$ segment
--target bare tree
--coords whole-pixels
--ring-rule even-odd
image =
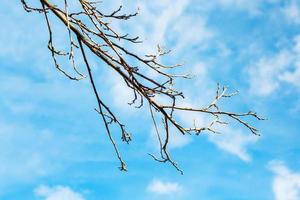
[[[105,102],[100,94],[94,79],[94,74],[87,55],[86,51],[90,51],[93,54],[110,68],[114,70],[116,76],[120,76],[124,81],[126,85],[132,92],[134,97],[129,104],[134,105],[138,108],[145,106],[149,107],[149,115],[152,119],[156,132],[159,143],[160,153],[159,157],[150,154],[155,161],[166,163],[171,163],[180,173],[184,173],[173,160],[169,154],[168,147],[170,136],[170,128],[175,127],[182,135],[191,134],[198,135],[204,131],[218,133],[215,129],[215,124],[228,124],[228,119],[232,119],[246,128],[255,135],[259,135],[258,130],[247,122],[247,118],[253,118],[259,120],[264,120],[254,112],[250,111],[243,113],[229,112],[225,111],[218,106],[218,102],[224,98],[230,98],[238,93],[227,93],[227,88],[218,86],[216,90],[216,95],[212,102],[207,106],[201,108],[183,107],[178,104],[178,100],[184,97],[183,93],[174,88],[174,80],[181,78],[189,78],[189,75],[177,75],[170,72],[170,70],[182,66],[177,64],[171,66],[165,65],[160,62],[160,57],[167,55],[170,51],[164,49],[158,46],[156,54],[148,55],[141,55],[131,51],[122,44],[126,43],[134,45],[141,43],[138,37],[132,37],[128,34],[121,34],[112,27],[113,22],[127,20],[137,15],[138,11],[132,14],[122,14],[122,6],[108,14],[104,13],[97,6],[102,2],[95,2],[84,0],[79,0],[74,3],[79,3],[80,7],[79,11],[72,11],[69,5],[71,1],[65,0],[62,7],[55,5],[49,0],[40,0],[41,7],[31,7],[24,0],[20,0],[27,12],[35,11],[42,14],[46,22],[49,34],[49,38],[48,47],[51,53],[56,69],[71,80],[78,81],[84,78],[88,78],[97,102],[97,111],[105,126],[106,131],[116,153],[117,157],[121,165],[119,170],[126,171],[126,165],[118,149],[118,146],[113,137],[111,126],[116,124],[119,128],[122,141],[128,143],[131,141],[131,134],[125,129],[125,125],[118,119],[117,113],[113,112]],[[63,52],[56,49],[53,43],[54,34],[50,20],[50,14],[63,23],[68,33],[69,52]],[[212,117],[212,121],[205,127],[200,127],[196,124],[191,127],[184,127],[176,118],[178,112],[191,112],[202,113]],[[65,57],[71,61],[73,72],[69,73],[65,69],[61,67],[58,61],[57,57]],[[87,73],[87,76],[80,72],[76,64],[75,58],[81,57],[83,58]],[[149,69],[158,75],[153,77],[144,72]],[[160,98],[167,98],[169,103],[161,103]],[[75,49],[79,50],[80,53],[75,55]]]

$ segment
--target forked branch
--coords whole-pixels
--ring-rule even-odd
[[[226,124],[229,122],[223,120],[227,118],[235,121],[248,129],[255,135],[259,135],[258,130],[247,122],[247,118],[253,118],[259,120],[264,120],[255,113],[250,111],[243,113],[228,112],[219,108],[218,102],[225,98],[230,98],[238,93],[227,93],[227,88],[218,86],[216,91],[216,95],[212,102],[207,106],[202,108],[182,107],[178,105],[178,99],[185,97],[182,92],[174,89],[174,83],[177,78],[189,78],[187,74],[179,75],[170,73],[170,69],[181,67],[181,65],[175,64],[170,66],[162,64],[159,58],[171,53],[158,45],[156,54],[148,55],[140,55],[124,47],[124,42],[136,45],[141,42],[138,37],[120,33],[113,28],[111,24],[117,21],[128,20],[137,15],[138,11],[131,14],[122,14],[122,6],[107,14],[103,13],[97,6],[102,2],[93,2],[85,0],[78,0],[81,6],[80,11],[72,12],[68,0],[64,0],[64,6],[61,8],[50,1],[52,0],[40,0],[41,8],[30,7],[24,0],[21,0],[25,10],[29,12],[33,11],[42,13],[46,22],[49,34],[49,38],[48,47],[50,51],[56,67],[61,73],[70,79],[78,81],[87,77],[93,90],[94,95],[97,101],[97,108],[95,109],[104,123],[106,131],[121,164],[120,168],[123,172],[127,170],[126,165],[118,149],[118,145],[113,136],[111,125],[117,125],[120,131],[122,141],[128,143],[131,141],[131,135],[125,130],[125,125],[120,122],[116,115],[103,100],[95,83],[92,68],[89,63],[89,59],[85,52],[88,50],[104,63],[108,67],[113,69],[116,75],[121,77],[126,85],[132,92],[134,97],[129,104],[139,108],[145,106],[149,106],[149,114],[152,119],[156,132],[159,143],[160,153],[159,158],[150,154],[156,161],[172,164],[180,173],[184,173],[172,159],[168,150],[168,145],[171,137],[170,133],[171,127],[175,127],[181,134],[194,134],[198,135],[204,131],[218,133],[213,126],[217,124]],[[53,42],[54,35],[49,17],[50,13],[63,23],[68,33],[69,52],[64,52],[60,51],[55,48]],[[175,117],[178,112],[193,112],[202,113],[213,117],[212,121],[205,127],[197,126],[195,123],[193,127],[185,127]],[[73,73],[70,73],[58,63],[57,57],[66,57],[71,63]],[[82,74],[75,63],[81,55],[85,64],[87,75]],[[157,99],[166,98],[170,103],[163,104]],[[147,71],[153,71],[157,76],[148,75]],[[79,50],[80,53],[75,55],[75,49]],[[156,121],[159,117],[161,122]]]

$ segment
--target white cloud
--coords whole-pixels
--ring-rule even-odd
[[[166,182],[159,180],[154,180],[148,185],[147,190],[148,192],[160,195],[164,195],[180,193],[183,189],[178,183],[174,182]]]
[[[223,127],[223,130],[221,135],[215,134],[210,134],[209,136],[209,140],[216,145],[220,149],[237,156],[242,160],[246,162],[250,162],[251,161],[251,157],[248,153],[246,147],[251,144],[256,142],[258,139],[258,137],[250,134],[246,134],[240,133],[242,132],[238,130],[234,130],[228,127]]]
[[[84,200],[83,196],[80,194],[72,190],[68,187],[60,186],[50,187],[42,185],[40,186],[38,186],[34,191],[34,192],[36,196],[44,198],[44,200]]]
[[[40,24],[36,16],[34,17],[27,14],[23,9],[22,5],[17,5],[12,1],[3,2],[4,5],[1,6],[0,11],[1,23],[5,28],[0,28],[0,42],[1,46],[0,51],[0,57],[4,56],[5,60],[19,61],[27,57],[33,58],[33,56],[37,56],[38,41],[43,41],[43,34],[36,34],[33,40],[31,33],[32,29],[36,32],[42,33],[41,25],[45,25],[40,22],[41,26],[31,26],[34,24]],[[10,14],[5,14],[4,9],[10,10]],[[29,54],[28,45],[29,44],[31,45],[32,49]],[[20,20],[24,21],[21,23],[16,23]],[[30,30],[25,27],[31,27]],[[15,25],[18,24],[18,26]]]
[[[112,97],[112,101],[113,103],[120,111],[127,112],[128,115],[136,109],[132,109],[135,105],[130,106],[128,103],[132,102],[133,98],[134,100],[134,95],[133,91],[129,88],[121,77],[117,77],[117,75],[115,74],[109,73],[109,75],[107,75],[111,77],[109,80],[109,85],[110,89],[109,94],[110,92],[110,97]],[[140,101],[137,101],[137,105],[138,103]]]
[[[103,160],[107,161],[114,158],[108,156],[107,159],[102,159],[105,154],[99,154],[90,151],[91,145],[97,147],[105,148],[105,145],[101,145],[98,140],[98,133],[90,134],[88,138],[81,134],[73,134],[61,132],[54,132],[50,130],[45,130],[44,128],[22,123],[13,123],[6,121],[2,121],[0,116],[0,163],[0,180],[7,180],[5,181],[0,181],[0,194],[8,188],[15,184],[31,182],[43,177],[58,176],[65,172],[66,166],[74,164],[74,162],[84,162],[92,160],[95,161]]]
[[[203,17],[190,15],[183,15],[174,22],[175,23],[173,28],[172,29],[171,33],[172,33],[170,37],[174,37],[176,44],[174,48],[177,51],[183,50],[189,48],[187,47],[193,48],[193,46],[204,46],[201,48],[205,48],[205,44],[208,44],[208,41],[213,38],[214,34],[214,32],[208,28],[206,21]],[[178,40],[178,36],[185,36],[183,37],[179,37],[179,39]]]
[[[188,5],[190,0],[177,0],[173,1],[169,0],[165,0],[163,1],[154,2],[144,1],[139,4],[139,6],[141,9],[141,13],[139,17],[134,22],[130,28],[131,32],[133,32],[140,36],[148,36],[144,42],[143,45],[139,45],[138,48],[147,54],[152,53],[155,46],[158,44],[165,45],[166,34],[171,25],[179,19]],[[136,23],[143,25],[141,26],[136,26]]]
[[[292,57],[290,53],[286,51],[282,51],[276,55],[272,56],[274,57],[261,58],[254,66],[250,68],[249,72],[250,78],[250,89],[252,93],[257,95],[266,96],[272,94],[280,85],[280,81],[279,77],[285,70],[287,68],[291,65],[292,61]]]
[[[26,125],[18,126],[14,124],[5,123],[0,120],[0,151],[5,153],[0,154],[0,160],[2,164],[0,167],[0,179],[5,179],[8,181],[0,183],[0,188],[4,185],[8,184],[12,181],[19,181],[30,180],[49,174],[51,168],[55,168],[55,163],[50,167],[49,162],[46,160],[50,159],[48,152],[43,155],[39,150],[42,145],[45,149],[44,142],[49,141],[52,137],[52,133],[46,130],[35,131]],[[35,142],[32,143],[33,138]],[[21,147],[22,151],[21,149],[16,147]]]
[[[280,76],[280,80],[281,80],[296,86],[300,88],[300,81],[299,83],[300,75],[300,35],[299,35],[294,38],[294,45],[292,51],[291,49],[291,54],[294,58],[293,66],[294,66],[291,70],[287,70]]]
[[[142,45],[133,46],[133,51],[142,52],[141,54],[153,54],[157,44],[173,49],[175,53],[185,53],[180,50],[188,46],[190,47],[194,45],[198,47],[205,48],[208,43],[213,35],[213,31],[207,27],[206,20],[197,13],[191,12],[186,12],[186,9],[195,3],[190,0],[177,0],[149,1],[141,0],[138,6],[141,11],[139,16],[128,23],[129,26],[127,27],[128,32],[133,33],[136,35],[141,36],[142,40],[144,41]]]
[[[295,2],[297,1],[291,1],[289,4],[284,7],[283,12],[288,21],[292,23],[300,24],[300,5]]]
[[[275,175],[272,186],[275,197],[276,200],[299,200],[300,198],[300,173],[298,172],[294,172],[292,171],[281,162],[279,161],[271,161],[269,164],[269,168]]]
[[[289,48],[283,49],[275,55],[262,57],[259,61],[250,67],[248,73],[249,73],[250,91],[253,94],[262,96],[266,96],[270,95],[280,88],[282,83],[289,83],[290,85],[298,87],[300,89],[299,79],[300,77],[300,34],[294,38],[293,42],[293,46]]]

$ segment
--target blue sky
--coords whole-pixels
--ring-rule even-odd
[[[116,29],[139,35],[144,39],[144,44],[133,48],[140,52],[151,52],[158,43],[174,50],[166,62],[173,60],[185,63],[185,70],[194,74],[194,79],[186,82],[178,81],[178,87],[185,91],[188,105],[204,105],[212,99],[218,82],[241,92],[238,96],[222,104],[226,110],[246,111],[253,110],[268,118],[268,122],[252,122],[261,131],[262,137],[253,136],[248,130],[233,123],[221,129],[222,135],[203,134],[199,136],[183,137],[175,132],[170,143],[171,153],[185,173],[182,177],[172,166],[154,162],[146,153],[157,153],[157,144],[153,136],[153,127],[149,118],[144,111],[131,108],[127,104],[131,96],[122,83],[105,65],[96,59],[91,60],[100,91],[112,109],[116,110],[133,134],[133,141],[129,146],[120,143],[120,149],[130,170],[124,174],[118,170],[119,164],[105,133],[99,116],[92,110],[96,105],[91,89],[87,81],[73,82],[68,80],[56,71],[47,48],[47,32],[45,23],[39,14],[26,14],[19,1],[6,1],[1,2],[0,13],[0,66],[0,200],[7,200],[60,200],[137,199],[141,200],[160,199],[179,200],[183,199],[236,200],[300,200],[300,145],[299,141],[300,115],[300,2],[296,0],[217,0],[211,1],[199,0],[121,1],[104,1],[104,8],[115,8],[122,3],[127,11],[132,11],[139,7],[140,15],[125,24],[115,24]],[[200,122],[207,120],[205,116],[181,115],[181,120],[188,125],[195,117]],[[58,23],[57,30],[60,34],[56,41],[59,46],[63,46],[66,33]]]

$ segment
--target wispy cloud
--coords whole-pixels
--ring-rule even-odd
[[[300,4],[296,2],[298,1],[293,0],[291,1],[283,8],[283,12],[287,20],[291,23],[293,23],[300,24]]]
[[[98,148],[98,145],[101,149],[105,148],[98,142],[98,134],[90,134],[88,138],[83,134],[70,134],[62,132],[54,132],[54,131],[24,123],[16,123],[14,124],[0,119],[0,153],[1,151],[0,158],[2,164],[0,166],[0,179],[5,181],[0,181],[0,195],[2,189],[11,186],[11,184],[32,182],[38,180],[39,178],[51,176],[60,176],[64,172],[65,166],[75,162],[98,161],[103,160],[101,158],[104,154],[95,155],[94,152],[90,150],[91,145]]]
[[[213,143],[219,148],[238,157],[242,160],[246,162],[250,162],[251,161],[251,157],[247,151],[247,146],[254,143],[258,140],[258,137],[248,134],[244,134],[239,130],[233,130],[232,128],[226,127],[228,128],[223,128],[222,134],[220,135],[216,135],[210,134],[209,136],[209,140]]]
[[[299,57],[300,53],[300,34],[294,38],[293,43],[291,48],[281,49],[278,53],[271,56],[264,56],[257,62],[250,67],[248,72],[249,76],[250,90],[252,94],[263,96],[267,96],[272,94],[279,89],[282,83],[287,83],[293,86],[300,87],[299,81],[300,75],[300,61]]]
[[[159,180],[154,180],[148,185],[147,190],[148,192],[159,195],[166,195],[170,194],[175,195],[173,194],[179,193],[183,190],[182,186],[175,182],[166,182]]]
[[[129,32],[141,37],[143,41],[143,45],[138,45],[134,47],[136,51],[142,52],[142,54],[152,54],[157,44],[171,48],[180,54],[185,53],[180,51],[183,48],[195,47],[195,46],[203,48],[208,44],[214,33],[208,26],[205,18],[195,12],[186,12],[186,9],[195,4],[192,0],[177,0],[173,1],[169,0],[165,0],[156,2],[141,0],[143,1],[139,1],[138,5],[129,3],[127,6],[136,7],[140,7],[140,13],[138,17],[131,20],[127,25],[125,29]]]
[[[266,96],[271,94],[279,88],[280,84],[280,75],[290,66],[292,62],[292,58],[291,54],[287,51],[282,51],[277,54],[271,57],[265,57],[260,59],[254,66],[250,68],[249,72],[250,80],[250,92],[256,95]]]
[[[39,186],[34,190],[34,192],[36,196],[44,198],[44,200],[84,200],[84,198],[81,194],[74,191],[71,188],[63,186],[57,186],[51,187],[43,185]]]
[[[171,40],[175,41],[174,49],[179,52],[180,52],[187,49],[191,49],[197,46],[197,47],[201,46],[203,49],[208,47],[207,46],[211,40],[214,36],[214,31],[209,28],[207,23],[205,19],[203,17],[190,14],[191,15],[185,15],[178,17],[171,30],[169,37]]]
[[[140,36],[150,36],[152,37],[147,37],[142,46],[137,47],[146,54],[153,53],[153,49],[157,44],[166,45],[166,39],[168,31],[174,22],[175,22],[182,16],[183,12],[188,5],[190,1],[188,0],[178,0],[174,1],[168,0],[163,0],[165,1],[155,2],[141,1],[138,6],[141,10],[140,17],[133,21],[130,27],[130,32],[134,32],[136,34]],[[144,25],[142,26],[136,26],[136,24]]]
[[[285,166],[283,162],[277,161],[271,161],[269,164],[269,168],[275,175],[273,182],[273,190],[275,197],[276,200],[299,200],[300,198],[300,173],[291,171],[287,166]]]
[[[117,77],[116,74],[110,73],[107,75],[111,77],[109,80],[109,88],[110,88],[109,92],[111,99],[111,101],[113,104],[119,111],[126,112],[127,116],[130,116],[130,113],[132,113],[137,109],[133,109],[135,105],[130,106],[129,103],[133,103],[132,102],[134,98],[134,94],[133,91],[129,88],[121,77]],[[136,101],[139,102],[139,99]]]
[[[24,124],[19,127],[17,125],[5,123],[0,120],[0,139],[1,137],[0,146],[0,152],[6,152],[0,155],[0,159],[3,164],[0,167],[0,178],[3,180],[7,179],[6,183],[1,181],[0,187],[7,184],[11,181],[15,182],[35,179],[38,177],[44,176],[48,174],[50,170],[48,159],[49,159],[49,154],[45,152],[43,156],[41,154],[38,150],[40,146],[43,142],[51,140],[52,136],[52,133],[46,130],[41,130],[37,132],[32,129]],[[35,143],[31,143],[34,139]],[[55,167],[53,164],[51,168]]]

